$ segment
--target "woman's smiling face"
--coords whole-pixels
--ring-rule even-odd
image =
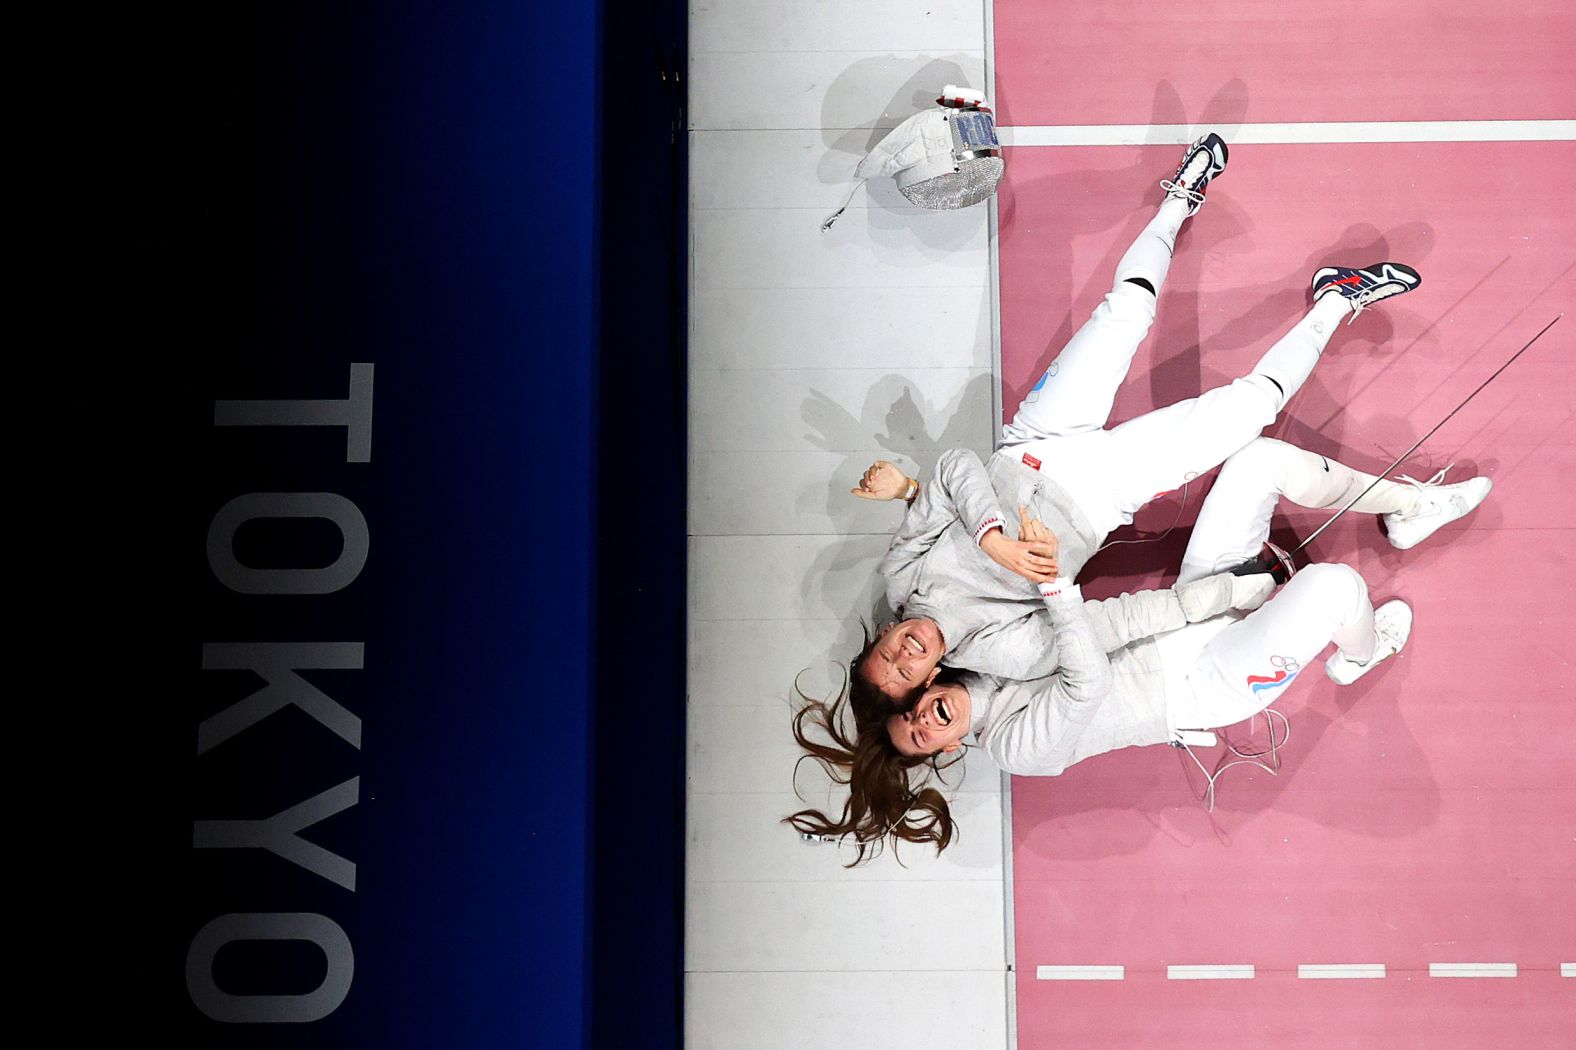
[[[863,663],[856,671],[885,696],[894,700],[902,700],[921,687],[930,683],[945,651],[945,644],[938,626],[931,619],[907,619],[887,627],[879,636]]]
[[[897,752],[910,757],[956,751],[969,730],[971,715],[971,702],[967,689],[958,682],[942,684],[932,684],[908,713],[890,716],[886,724],[887,732]]]

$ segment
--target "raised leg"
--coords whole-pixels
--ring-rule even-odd
[[[1180,226],[1204,204],[1206,189],[1227,167],[1229,148],[1219,134],[1210,131],[1188,146],[1173,177],[1160,183],[1167,195],[1156,213],[1118,263],[1113,288],[1091,318],[1055,358],[1002,432],[1003,447],[1038,439],[1079,434],[1103,428],[1109,418],[1116,390],[1128,371],[1137,348],[1153,323],[1156,298],[1168,273]]]
[[[1117,390],[1129,370],[1137,348],[1148,333],[1155,317],[1157,297],[1167,274],[1179,229],[1189,213],[1186,200],[1168,198],[1119,262],[1114,286],[1091,316],[1054,359],[1002,432],[1003,447],[1047,437],[1071,435],[1101,428],[1107,423]]]
[[[1189,399],[1130,420],[1114,429],[1024,443],[1023,449],[1044,465],[1040,468],[1068,491],[1095,529],[1106,532],[1128,522],[1139,507],[1208,471],[1259,435],[1307,378],[1336,327],[1336,321],[1350,310],[1338,296],[1322,300],[1263,356],[1249,375]]]

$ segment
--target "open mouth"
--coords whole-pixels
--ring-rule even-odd
[[[949,726],[952,721],[952,713],[948,710],[945,699],[938,698],[933,705],[933,709],[942,726]]]
[[[913,654],[920,656],[924,656],[926,651],[923,645],[913,634],[906,635],[905,644]]]

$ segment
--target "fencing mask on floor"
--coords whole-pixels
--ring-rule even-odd
[[[1005,168],[990,106],[982,93],[948,84],[937,101],[938,107],[913,115],[887,134],[856,167],[857,182],[840,208],[822,224],[823,231],[830,229],[864,181],[881,176],[893,177],[903,195],[914,205],[931,210],[954,210],[980,203],[993,194]]]

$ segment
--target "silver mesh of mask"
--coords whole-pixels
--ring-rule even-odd
[[[959,170],[900,188],[904,196],[917,207],[933,210],[953,210],[971,206],[987,199],[995,190],[1004,170],[1004,162],[1000,157],[988,156],[964,160],[959,163]]]

